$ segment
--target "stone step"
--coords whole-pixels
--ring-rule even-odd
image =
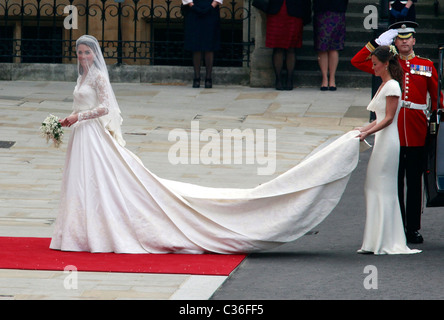
[[[436,47],[440,44],[444,43],[444,27],[441,29],[432,29],[418,30],[415,36],[416,40],[415,48],[418,48],[422,46]],[[372,30],[368,31],[363,29],[351,28],[347,28],[346,35],[346,41],[345,48],[350,43],[358,43],[363,45],[369,41],[376,38],[381,32]],[[303,33],[303,46],[313,46],[313,28],[306,28]]]
[[[444,17],[437,17],[433,15],[424,15],[420,14],[422,15],[417,15],[416,20],[419,26],[418,30],[435,29],[442,29],[444,26]],[[346,23],[347,27],[359,27],[364,29],[364,21],[368,14],[360,13],[346,13]]]
[[[336,81],[337,85],[344,87],[371,86],[371,76],[355,68],[350,62],[353,56],[369,41],[375,38],[383,31],[364,28],[364,20],[368,14],[364,13],[364,8],[369,5],[374,5],[379,9],[379,1],[357,0],[350,0],[346,14],[346,26],[347,30],[345,48],[340,53],[339,63],[337,68]],[[438,60],[438,45],[444,43],[444,14],[436,15],[434,0],[425,0],[416,4],[417,21],[419,26],[416,36],[415,54],[429,58],[437,64]],[[303,40],[303,46],[297,50],[296,76],[295,80],[298,86],[318,86],[320,82],[321,76],[317,59],[317,54],[313,47],[313,26],[310,24],[304,27]]]
[[[415,5],[417,15],[432,15],[434,16],[436,12],[435,5],[434,6],[435,0],[429,0],[427,1],[418,1]],[[355,1],[353,0],[348,3],[347,12],[361,12],[362,14],[364,8],[369,5],[375,5],[379,10],[380,4],[379,6],[379,1],[373,0],[375,1]],[[444,1],[440,1],[439,12],[438,12],[440,16],[443,16],[442,10],[444,9]]]
[[[336,84],[338,88],[370,88],[372,85],[372,75],[361,71],[357,72],[341,72],[337,73],[336,78]],[[294,83],[295,87],[316,87],[320,86],[322,78],[320,71],[316,71],[296,70],[295,72]],[[370,98],[370,91],[369,96]]]

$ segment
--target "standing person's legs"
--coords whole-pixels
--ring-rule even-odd
[[[210,51],[206,51],[205,54],[204,58],[205,60],[206,74],[205,79],[205,88],[212,88],[212,71],[214,60],[214,52]]]
[[[418,231],[421,227],[421,218],[423,206],[422,204],[423,196],[423,187],[422,178],[424,165],[423,161],[424,157],[424,147],[402,147],[403,151],[403,156],[400,163],[400,170],[402,166],[406,182],[406,198],[400,196],[400,200],[401,210],[406,231],[407,241],[411,243],[423,243],[423,238]],[[400,181],[398,181],[398,186],[403,188],[397,192],[404,194],[404,184],[400,185]]]
[[[328,77],[328,66],[329,60],[327,51],[321,51],[319,52],[318,53],[318,62],[321,72],[322,76],[321,89],[322,91],[326,91],[328,88],[328,82],[329,84]]]
[[[335,75],[339,60],[339,54],[337,50],[331,50],[329,51],[328,52],[328,60],[329,80],[329,89],[333,91],[336,90]]]
[[[194,52],[193,53],[192,59],[193,61],[194,75],[193,84],[193,88],[199,88],[200,86],[200,70],[202,57],[202,53],[200,51],[196,51]]]
[[[293,78],[295,66],[296,61],[295,48],[290,48],[286,50],[286,59],[287,75],[287,79],[285,87],[285,90],[293,90]]]
[[[284,49],[280,48],[274,48],[273,50],[272,61],[276,79],[275,87],[276,85],[276,90],[282,90],[284,89],[282,81],[282,71],[284,59]]]
[[[424,165],[423,162],[424,147],[408,147],[408,164],[406,168],[407,190],[406,212],[407,222],[407,232],[413,232],[418,231],[421,227],[421,222],[423,191],[423,187],[422,178]]]

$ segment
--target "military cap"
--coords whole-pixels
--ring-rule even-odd
[[[411,37],[417,31],[414,29],[419,27],[418,23],[411,21],[402,21],[394,23],[387,28],[389,29],[396,29],[398,32],[398,37],[402,39],[406,39]]]

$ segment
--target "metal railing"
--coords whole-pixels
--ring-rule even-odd
[[[184,50],[183,19],[180,0],[25,0],[0,0],[0,62],[33,62],[70,63],[75,57],[75,41],[81,34],[91,34],[99,39],[105,59],[112,63],[167,65],[191,65],[190,53]],[[215,65],[226,66],[238,66],[249,65],[251,48],[253,44],[250,25],[251,9],[250,0],[227,0],[220,9],[221,21],[221,50],[216,53]]]

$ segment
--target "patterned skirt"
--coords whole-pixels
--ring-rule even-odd
[[[288,15],[285,0],[278,14],[273,15],[267,14],[266,37],[266,47],[271,48],[282,48],[286,49],[291,48],[298,48],[302,47],[302,42],[303,22],[302,18],[292,17]]]
[[[342,50],[344,49],[345,36],[346,32],[345,13],[329,12],[321,12],[315,14],[313,19],[314,41],[314,49],[317,51]]]

